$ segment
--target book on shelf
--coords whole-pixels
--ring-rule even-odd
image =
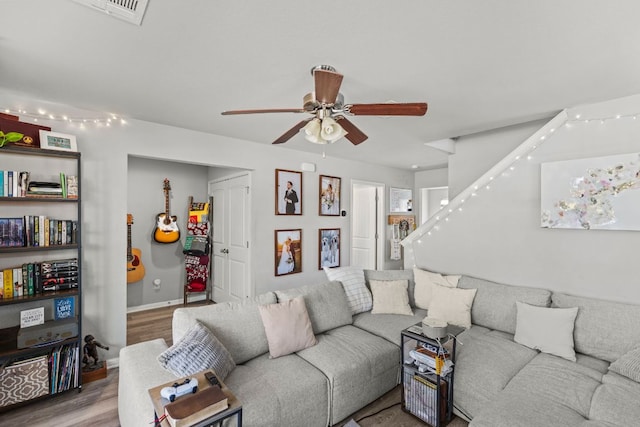
[[[436,380],[420,374],[413,374],[409,371],[405,371],[404,377],[405,409],[424,421],[432,425],[438,425],[438,421],[443,422],[447,416],[447,393],[448,383],[440,380],[439,393],[440,406],[438,415],[438,386]]]
[[[66,180],[67,178],[67,193],[66,197],[70,199],[77,199],[79,196],[78,175],[67,175]]]
[[[166,418],[172,427],[178,427],[189,426],[201,421],[223,411],[228,408],[228,398],[218,385],[207,387],[198,391],[194,394],[187,395],[179,398],[175,401],[165,405],[165,412]]]
[[[44,196],[63,198],[63,190],[60,182],[32,181],[28,183],[27,190],[27,195],[31,197]]]
[[[3,287],[4,293],[3,298],[13,298],[13,269],[11,268],[6,268],[3,272]]]
[[[24,227],[24,218],[0,218],[0,247],[17,247],[24,246],[25,242]]]

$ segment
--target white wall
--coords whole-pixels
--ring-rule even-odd
[[[546,121],[536,121],[528,123],[498,129],[477,134],[459,137],[456,141],[456,153],[449,156],[448,178],[449,198],[453,198],[496,163],[542,126]]]
[[[117,358],[119,349],[126,344],[127,289],[124,256],[126,249],[126,217],[130,182],[127,178],[129,156],[158,159],[208,166],[221,166],[252,170],[251,204],[253,208],[251,226],[254,239],[251,249],[254,268],[253,275],[256,294],[275,289],[296,287],[325,280],[324,273],[318,269],[318,228],[341,228],[344,237],[349,236],[350,211],[346,217],[318,217],[318,180],[320,174],[342,177],[342,202],[348,211],[350,204],[349,188],[352,179],[380,182],[393,187],[412,187],[413,172],[327,157],[305,153],[283,147],[255,143],[146,122],[130,120],[127,125],[95,128],[89,125],[83,130],[63,122],[43,120],[39,123],[53,127],[54,131],[75,134],[82,154],[83,266],[83,282],[84,330],[89,331],[111,346],[107,358]],[[274,215],[274,200],[275,168],[299,170],[302,162],[311,162],[317,165],[317,172],[303,172],[304,215],[297,217]],[[274,277],[274,230],[283,228],[303,228],[303,273],[278,277]],[[348,265],[350,248],[343,237],[342,265]],[[0,91],[6,105],[17,98],[14,93]],[[31,105],[38,100],[26,99]]]
[[[634,96],[604,103],[574,108],[566,111],[570,120],[578,114],[583,118],[608,118],[604,121],[576,122],[559,128],[533,153],[530,160],[524,159],[515,164],[515,168],[495,177],[487,191],[482,185],[463,205],[463,210],[450,213],[448,222],[439,221],[437,228],[430,229],[432,235],[422,234],[412,242],[413,259],[419,267],[450,273],[462,273],[506,283],[546,288],[573,294],[626,302],[640,303],[640,290],[636,265],[638,232],[620,231],[544,229],[540,227],[540,164],[546,162],[640,152],[640,121],[629,118],[615,119],[616,115],[640,114],[640,96]],[[476,163],[478,146],[476,150],[458,149],[450,170],[451,186],[459,190],[470,184],[471,177],[482,175],[483,171],[459,170]],[[520,144],[531,130],[528,125],[478,135],[478,140],[472,136],[465,138],[470,148],[474,142],[486,142],[491,139],[503,148],[496,147],[496,152],[509,152],[509,148]]]

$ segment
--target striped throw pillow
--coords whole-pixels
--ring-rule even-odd
[[[636,382],[640,383],[640,345],[628,352],[612,363],[609,367],[610,370],[626,377]]]
[[[337,281],[341,282],[346,294],[348,303],[352,313],[354,314],[371,311],[373,303],[371,292],[366,286],[363,268],[349,266],[347,267],[340,267],[332,268],[324,267],[325,273],[330,281]]]

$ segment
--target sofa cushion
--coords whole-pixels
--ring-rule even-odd
[[[354,314],[371,310],[372,304],[372,296],[369,290],[366,286],[363,269],[355,266],[347,266],[345,267],[338,267],[334,268],[324,267],[325,274],[330,281],[338,281],[342,283],[347,299],[348,304],[353,315]]]
[[[481,410],[470,425],[470,427],[504,427],[527,426],[582,426],[588,416],[593,395],[603,375],[598,372],[564,359],[547,354],[541,353],[532,360],[517,373],[500,393]]]
[[[475,289],[463,289],[434,285],[432,292],[432,296],[428,311],[429,317],[445,321],[451,324],[461,326],[467,328],[471,327],[471,311],[476,291]]]
[[[370,289],[370,280],[377,280],[383,281],[390,280],[408,280],[408,288],[409,302],[411,307],[416,307],[415,303],[414,294],[415,285],[413,271],[412,269],[402,270],[371,270],[365,269],[364,273],[366,284]]]
[[[615,373],[609,373],[603,376],[601,385],[596,389],[592,399],[589,418],[595,420],[605,421],[616,427],[625,427],[637,425],[640,418],[640,384]]]
[[[397,280],[385,281],[371,280],[370,284],[373,297],[373,307],[371,311],[374,314],[398,314],[402,315],[413,316],[413,312],[409,304],[408,291],[408,284],[407,280]]]
[[[528,347],[561,357],[575,362],[576,358],[574,348],[573,335],[575,320],[578,310],[577,308],[550,308],[533,306],[517,301],[517,321],[514,341]]]
[[[229,352],[222,344],[211,332],[211,331],[199,322],[196,322],[192,328],[176,343],[159,355],[157,361],[165,368],[178,377],[182,377],[191,375],[207,369],[213,369],[222,382],[235,367],[235,364]]]
[[[379,337],[351,325],[347,325],[327,332],[316,337],[319,344],[296,353],[320,370],[328,378],[330,386],[330,393],[331,421],[329,425],[333,425],[360,409],[397,385],[399,377],[400,359],[400,352],[399,347]]]
[[[520,370],[539,353],[516,343],[500,334],[480,327],[473,326],[458,336],[458,342],[456,350],[456,358],[454,382],[454,402],[459,412],[467,419],[471,419],[481,412],[498,394]]]
[[[414,274],[415,288],[414,292],[415,306],[424,309],[428,309],[432,298],[433,287],[437,285],[449,287],[456,287],[461,276],[457,275],[443,275],[439,273],[429,271],[414,267],[413,270]]]
[[[412,316],[393,314],[388,314],[380,315],[369,312],[355,315],[353,325],[359,328],[369,332],[399,346],[401,345],[401,337],[400,332],[404,329],[421,322],[428,313],[425,309],[413,308],[414,315]]]
[[[473,324],[514,334],[516,325],[516,301],[538,306],[549,306],[551,295],[549,290],[528,287],[507,285],[468,276],[462,276],[458,283],[458,288],[471,289],[477,289],[471,314]]]
[[[640,346],[638,346],[623,355],[610,365],[609,369],[614,372],[624,376],[636,382],[640,383]]]
[[[299,296],[292,299],[278,303],[259,306],[260,314],[262,318],[268,342],[270,358],[274,358],[281,357],[317,344],[306,308],[303,296]]]
[[[268,352],[268,343],[258,308],[259,305],[277,303],[275,293],[269,292],[259,296],[239,302],[230,302],[198,307],[177,308],[174,312],[172,322],[173,342],[178,342],[187,331],[198,321],[207,327],[229,351],[233,359],[237,364],[241,364],[255,357]]]
[[[278,427],[285,426],[305,426],[326,427],[329,423],[329,391],[328,380],[318,369],[294,354],[271,359],[265,354],[238,366],[224,382],[243,405],[243,425],[250,426]],[[224,426],[233,425],[225,422]]]
[[[353,322],[351,311],[348,305],[345,292],[340,282],[335,281],[333,282],[327,282],[317,285],[308,285],[296,288],[285,290],[280,290],[275,292],[279,301],[285,301],[300,296],[304,297],[305,303],[313,329],[314,333],[318,334],[334,328],[350,324]]]
[[[575,323],[574,335],[575,351],[581,353],[612,362],[617,359],[640,343],[640,305],[633,305],[583,297],[578,297],[560,293],[553,293],[552,298],[553,306],[562,308],[573,307],[579,308]]]

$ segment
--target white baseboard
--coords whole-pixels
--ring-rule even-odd
[[[115,358],[111,359],[107,359],[106,364],[107,362],[107,370],[120,367],[119,366],[119,358]]]
[[[182,305],[184,301],[183,299],[176,299],[174,300],[166,301],[135,306],[129,307],[127,309],[127,313],[130,313],[165,307],[176,305]],[[188,301],[191,302],[200,301],[204,301],[206,298],[206,294],[203,294],[192,297],[190,297]]]

